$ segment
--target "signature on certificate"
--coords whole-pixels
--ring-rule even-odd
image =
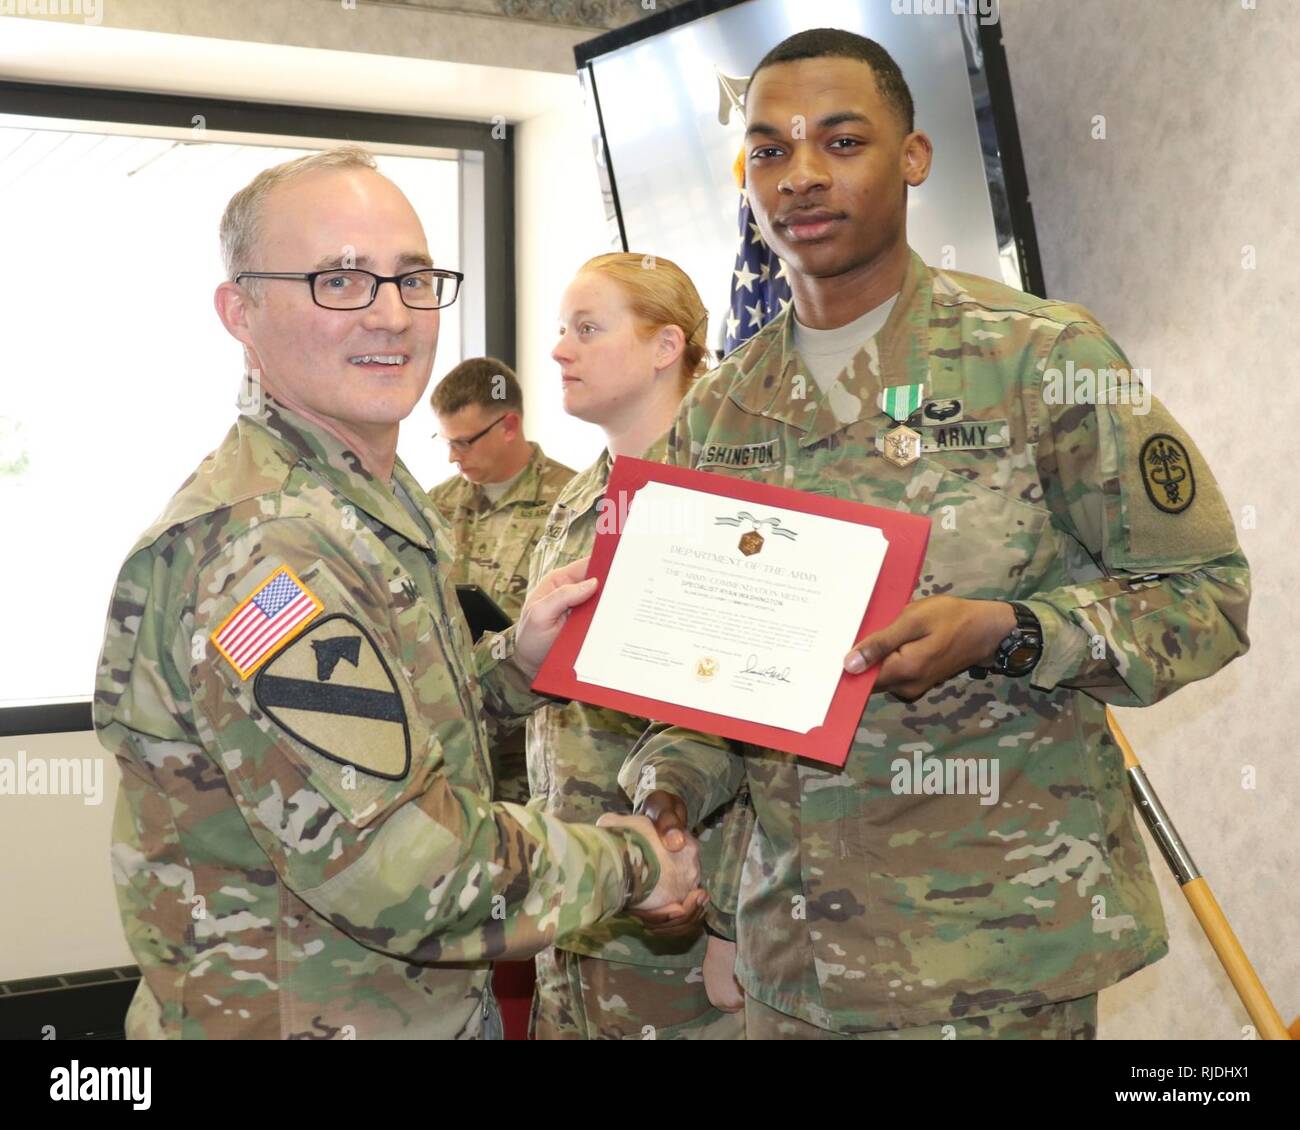
[[[751,654],[747,659],[746,664],[741,673],[753,674],[757,676],[787,683],[791,682],[789,667],[781,668],[770,666],[760,668],[758,657]]]

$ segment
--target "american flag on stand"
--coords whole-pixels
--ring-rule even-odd
[[[210,637],[218,649],[244,680],[283,642],[303,627],[322,610],[323,605],[288,569],[281,567],[244,601]]]
[[[742,185],[739,212],[740,247],[737,254],[731,284],[731,302],[726,324],[725,352],[729,353],[756,333],[769,321],[785,310],[793,299],[784,263],[770,250],[761,236],[750,207],[746,190]]]

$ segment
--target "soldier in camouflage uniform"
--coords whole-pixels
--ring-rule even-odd
[[[431,403],[439,422],[439,433],[460,473],[429,489],[429,494],[454,531],[456,556],[452,582],[479,584],[512,619],[518,618],[528,586],[529,560],[559,492],[574,475],[574,470],[546,456],[538,444],[525,439],[522,390],[511,368],[493,357],[467,359],[449,372],[431,393]]]
[[[429,264],[422,229],[408,203],[363,150],[345,148],[268,169],[232,199],[221,228],[230,280],[217,289],[218,310],[260,375],[243,415],[131,551],[119,575],[108,618],[94,705],[96,730],[124,774],[114,823],[113,874],[126,933],[143,975],[126,1022],[129,1037],[472,1038],[500,1031],[488,983],[491,959],[531,954],[626,907],[688,896],[693,860],[662,851],[650,825],[577,826],[519,806],[492,803],[486,726],[515,722],[540,703],[528,683],[568,607],[592,588],[570,583],[582,566],[542,583],[515,628],[472,649],[447,573],[449,534],[431,502],[395,455],[397,425],[424,393],[436,346],[441,282],[405,273]],[[259,281],[249,267],[308,265],[348,246],[358,267],[396,272],[379,283],[340,269]]]
[[[439,433],[460,473],[430,489],[429,494],[453,531],[455,556],[450,575],[454,584],[472,583],[482,588],[513,620],[518,618],[528,584],[528,563],[551,508],[562,487],[573,477],[573,470],[546,456],[537,443],[526,440],[523,427],[523,397],[515,372],[496,358],[471,358],[452,369],[434,389],[430,402],[439,421]],[[529,799],[523,730],[516,730],[494,742],[491,752],[496,784],[495,799],[524,803]]]
[[[552,354],[562,370],[566,412],[604,428],[609,448],[562,491],[531,562],[530,583],[537,584],[550,570],[591,554],[613,457],[622,455],[662,462],[668,430],[684,392],[707,364],[706,312],[690,279],[672,262],[659,257],[649,269],[638,254],[608,254],[587,262],[562,297],[560,340]],[[656,936],[641,922],[625,914],[539,954],[532,1027],[537,1039],[740,1038],[744,1020],[711,1007],[701,975],[707,940],[698,926],[673,937]],[[647,725],[646,720],[603,708],[576,702],[545,707],[528,718],[529,783],[544,812],[564,820],[594,820],[601,812],[631,810],[617,780],[620,768]],[[737,820],[717,817],[701,831],[701,856],[706,875],[726,836],[744,833]]]
[[[1106,726],[1103,704],[1150,705],[1244,653],[1250,576],[1227,507],[1199,451],[1168,412],[1144,390],[1121,350],[1082,307],[1038,298],[976,276],[928,268],[905,244],[906,186],[920,185],[929,169],[929,139],[912,131],[910,98],[897,68],[879,46],[843,31],[795,35],[760,64],[748,92],[748,186],[760,230],[788,266],[796,300],[689,393],[670,437],[668,463],[932,517],[931,539],[913,601],[892,626],[860,643],[845,664],[851,672],[884,661],[842,771],[671,727],[649,731],[621,778],[662,832],[705,817],[747,784],[757,820],[740,881],[738,978],[745,992],[748,1038],[1092,1037],[1097,993],[1167,952],[1165,922],[1125,784],[1122,757]],[[1009,600],[1022,603],[1041,627],[1040,657],[1027,675],[989,674],[995,648],[1019,623]],[[888,308],[880,332],[861,337],[843,369],[827,373],[799,343]],[[909,420],[920,451],[890,448],[907,388],[920,390]],[[999,771],[991,803],[960,780],[981,766]]]

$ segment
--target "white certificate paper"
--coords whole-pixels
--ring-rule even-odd
[[[885,557],[887,542],[880,528],[759,504],[650,481],[637,492],[622,524],[623,531],[596,610],[575,664],[575,675],[583,682],[805,734],[824,722],[842,673],[843,657],[853,645]]]

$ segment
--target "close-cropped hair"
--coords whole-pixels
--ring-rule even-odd
[[[854,59],[868,64],[874,75],[878,91],[903,124],[905,134],[914,131],[915,112],[912,94],[899,66],[887,50],[874,40],[843,29],[833,28],[817,28],[796,33],[775,46],[758,63],[751,76],[750,86],[761,70],[775,64],[827,57]]]
[[[438,416],[449,416],[472,404],[488,409],[501,408],[523,415],[523,397],[521,387],[514,371],[502,361],[493,357],[468,358],[456,366],[436,385],[431,395],[431,405]]]
[[[240,273],[266,268],[255,261],[261,232],[261,220],[266,199],[275,188],[297,177],[316,171],[363,168],[377,171],[376,159],[368,150],[356,145],[344,145],[288,161],[261,171],[250,182],[231,197],[220,222],[220,240],[222,256],[228,279],[233,282]],[[249,280],[245,287],[256,293],[257,280]]]

